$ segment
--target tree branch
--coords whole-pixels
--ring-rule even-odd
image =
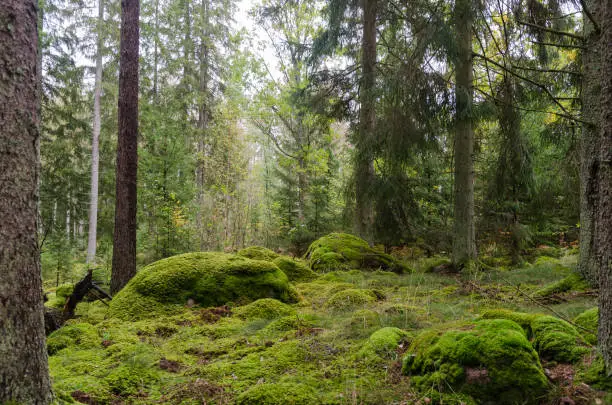
[[[562,31],[556,30],[535,24],[524,21],[518,20],[517,21],[518,24],[527,26],[543,31],[558,35],[565,36],[578,40],[583,41],[586,39],[582,36]]]
[[[512,65],[513,70],[514,69],[532,71],[544,73],[556,73],[569,74],[573,75],[582,76],[582,73],[577,71],[554,69],[542,69],[526,67],[522,66]]]

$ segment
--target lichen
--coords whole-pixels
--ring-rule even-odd
[[[286,302],[294,302],[298,300],[297,292],[289,283],[286,275],[274,263],[249,259],[239,256],[221,253],[200,252],[180,255],[161,260],[143,268],[110,302],[109,316],[127,320],[132,320],[180,313],[189,300],[203,306],[219,306],[231,301],[236,302],[247,302],[266,297],[276,298]]]
[[[368,269],[372,270],[381,269],[393,271],[399,273],[409,271],[408,267],[401,263],[391,256],[374,249],[364,240],[352,235],[343,233],[332,233],[313,242],[308,249],[305,256],[309,261],[311,268],[317,272],[326,272],[338,270],[363,269]]]
[[[286,383],[266,383],[257,385],[240,395],[237,399],[237,404],[242,405],[250,405],[254,404],[263,405],[283,405],[287,404],[298,405],[307,405],[319,403],[316,393],[312,388],[302,384]]]
[[[356,289],[347,289],[336,293],[329,298],[325,304],[325,308],[334,311],[350,311],[375,301],[377,297],[371,290],[363,289]]]
[[[273,260],[274,265],[275,264],[286,274],[290,281],[295,282],[299,282],[311,280],[317,277],[317,276],[303,261],[283,256],[280,256]]]
[[[268,261],[273,261],[279,257],[279,255],[273,251],[267,248],[259,246],[252,246],[242,249],[236,253],[237,255],[245,257],[250,259]]]
[[[545,395],[548,384],[537,355],[520,326],[511,320],[493,319],[447,325],[448,326],[424,331],[415,339],[409,348],[403,363],[403,373],[412,376],[411,381],[423,391],[435,386],[441,392],[449,391],[463,393],[471,396],[478,401],[502,404],[514,404],[518,403],[535,404]]]

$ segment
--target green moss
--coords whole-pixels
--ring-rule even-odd
[[[424,331],[413,341],[404,360],[403,367],[404,374],[413,376],[411,380],[420,390],[426,390],[432,387],[438,388],[440,392],[450,391],[470,395],[480,402],[490,402],[501,404],[532,403],[536,405],[545,394],[548,384],[537,355],[520,326],[513,321],[496,319],[456,324],[437,329]]]
[[[267,248],[259,246],[251,246],[241,250],[237,252],[237,255],[245,257],[250,259],[268,261],[273,261],[279,257],[279,255],[273,251]]]
[[[99,403],[104,404],[112,402],[112,394],[107,384],[101,379],[87,375],[79,375],[77,376],[69,377],[55,382],[53,385],[53,391],[56,396],[64,401],[71,403],[78,403],[73,400],[70,394],[76,391],[80,391],[87,394],[92,401],[91,403]]]
[[[259,384],[240,395],[237,399],[237,404],[246,405],[258,404],[259,405],[307,405],[319,403],[318,399],[315,392],[312,388],[302,384],[286,383],[277,383],[275,384]]]
[[[66,348],[93,348],[101,346],[101,339],[97,332],[96,328],[92,325],[87,323],[80,323],[76,324],[69,324],[64,326],[47,337],[47,350],[50,356]]]
[[[67,298],[71,295],[74,289],[74,285],[70,283],[65,283],[67,284],[63,284],[58,287],[57,288],[55,293],[57,298],[61,298],[65,300]]]
[[[588,289],[589,287],[588,283],[585,281],[579,273],[574,272],[568,276],[556,282],[550,284],[537,291],[535,294],[540,297],[546,297],[554,294],[561,293],[569,291],[583,291]]]
[[[373,332],[357,355],[361,358],[371,359],[381,358],[386,359],[393,359],[396,354],[396,350],[401,341],[407,338],[408,336],[407,332],[395,327],[385,327]]]
[[[575,327],[563,320],[551,316],[539,314],[529,314],[504,310],[491,310],[484,313],[481,317],[489,319],[506,319],[514,321],[524,329],[528,337],[532,339],[533,346],[541,357],[550,360],[573,363],[579,360],[582,356],[590,351]]]
[[[286,274],[290,281],[294,282],[298,281],[306,281],[311,280],[317,277],[317,276],[305,263],[300,260],[282,256],[276,258],[273,262],[275,264]]]
[[[572,363],[577,361],[583,356],[591,350],[583,344],[584,342],[580,335],[574,327],[566,321],[550,316],[539,316],[532,321],[531,326],[534,338],[533,344],[539,355],[543,358],[564,362]]]
[[[103,379],[113,393],[122,396],[127,396],[139,393],[141,391],[146,392],[151,386],[151,385],[159,381],[159,376],[152,367],[134,367],[122,365],[110,371],[111,372]]]
[[[356,328],[369,329],[381,326],[381,321],[380,316],[377,312],[367,309],[361,309],[353,312],[352,316],[350,321],[351,327]]]
[[[423,259],[420,263],[419,266],[422,271],[426,273],[430,273],[440,266],[453,264],[449,258],[445,257],[435,256],[437,257],[427,258]]]
[[[336,293],[329,298],[325,304],[325,308],[335,311],[350,311],[375,301],[377,297],[371,290],[361,289],[347,289]]]
[[[390,270],[399,273],[409,271],[408,267],[404,265],[391,256],[374,249],[370,247],[366,241],[350,234],[338,233],[332,233],[328,235],[320,238],[311,244],[306,253],[306,258],[309,260],[310,266],[315,272],[326,272],[338,270],[363,269],[370,269],[375,270],[381,268],[385,270]]]
[[[581,366],[577,374],[577,378],[580,382],[584,382],[596,389],[607,391],[612,391],[612,378],[607,375],[603,358],[600,354],[598,354],[592,358],[587,359]]]
[[[263,298],[265,299],[260,299],[248,305],[236,308],[233,312],[242,319],[250,320],[257,319],[276,319],[284,316],[293,315],[296,313],[295,309],[288,305],[277,300],[269,298]]]
[[[290,315],[275,320],[268,324],[262,331],[264,335],[271,333],[278,332],[284,332],[312,326],[310,322],[306,320],[302,319],[295,315]]]
[[[599,316],[599,312],[597,306],[587,310],[575,317],[573,321],[574,323],[582,328],[579,331],[587,342],[592,345],[596,345],[598,339],[597,335],[598,329]]]
[[[555,272],[561,273],[565,273],[569,270],[568,267],[564,266],[559,259],[547,256],[539,256],[535,261],[532,266],[539,267],[546,267]]]
[[[203,306],[219,306],[231,301],[247,302],[266,297],[277,298],[286,302],[294,302],[298,300],[297,292],[289,283],[286,275],[275,265],[269,262],[248,259],[240,256],[221,253],[200,252],[180,255],[161,260],[143,268],[110,302],[109,316],[127,320],[131,320],[180,313],[189,299]]]

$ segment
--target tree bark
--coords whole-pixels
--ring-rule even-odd
[[[37,235],[37,216],[39,165],[40,85],[38,73],[37,49],[38,45],[37,18],[38,20],[36,0],[3,0],[0,4],[0,211],[0,403],[48,404],[52,401],[45,343],[41,271]]]
[[[360,103],[359,130],[355,145],[356,153],[355,170],[355,187],[356,196],[355,229],[358,235],[367,240],[371,240],[374,215],[371,193],[371,188],[375,176],[371,152],[376,122],[375,104],[376,100],[375,89],[375,72],[377,57],[376,21],[377,17],[377,0],[363,0],[363,31],[361,48],[362,60],[362,74],[360,86]]]
[[[121,28],[120,63],[118,109],[118,118],[119,130],[117,154],[116,183],[116,198],[111,285],[111,294],[117,293],[136,273],[136,234],[137,226],[136,222],[137,204],[137,168],[138,118],[139,20],[139,0],[121,0],[122,11]]]
[[[96,63],[94,98],[93,131],[92,136],[92,150],[91,154],[92,158],[90,198],[89,217],[88,242],[86,263],[94,265],[97,245],[97,221],[98,199],[99,173],[99,139],[101,127],[101,103],[102,69],[102,49],[103,45],[102,34],[102,29],[104,10],[104,5],[103,0],[98,0],[97,40]]]
[[[599,266],[599,314],[600,314],[598,335],[600,348],[604,359],[608,376],[612,376],[612,0],[602,0],[603,15],[601,19],[601,77],[601,130],[598,178],[598,199],[597,214],[595,226],[595,236]]]
[[[601,107],[600,102],[601,62],[600,35],[596,30],[591,21],[584,16],[584,28],[585,46],[582,56],[583,64],[581,98],[583,120],[592,124],[583,124],[581,142],[581,158],[580,177],[581,181],[580,200],[580,254],[578,268],[583,277],[595,288],[598,283],[598,271],[600,263],[598,259],[595,235],[595,225],[597,214],[597,208],[596,203],[598,192],[597,176],[599,152],[600,148],[599,143],[600,130],[599,125]],[[594,16],[599,16],[601,9],[601,0],[587,0],[586,5]]]
[[[457,0],[455,6],[455,29],[457,40],[456,70],[455,75],[456,84],[455,91],[456,112],[455,163],[454,198],[454,224],[452,261],[456,268],[460,268],[476,258],[474,215],[474,164],[473,160],[474,144],[472,113],[473,85],[472,39],[473,7],[471,0]]]

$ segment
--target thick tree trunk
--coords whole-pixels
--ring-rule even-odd
[[[101,103],[102,69],[102,49],[103,45],[102,38],[102,29],[104,10],[103,0],[98,0],[97,42],[94,99],[93,130],[92,139],[92,150],[91,154],[92,158],[91,179],[88,236],[87,257],[86,262],[89,264],[94,264],[95,260],[97,241],[97,221],[98,199],[99,171],[99,139],[101,127]]]
[[[599,265],[599,311],[600,315],[599,330],[599,344],[605,363],[608,376],[612,376],[612,0],[603,0],[603,16],[600,20],[602,33],[601,44],[601,120],[601,130],[598,179],[598,202],[595,235]]]
[[[37,52],[38,42],[36,0],[3,0],[0,4],[0,140],[0,403],[47,404],[51,403],[51,394],[44,331],[42,284],[37,235],[37,214],[39,167],[39,141],[40,107]]]
[[[117,154],[115,225],[114,234],[111,286],[111,294],[117,293],[136,273],[136,245],[137,181],[138,105],[139,6],[139,0],[122,0],[121,5],[122,9],[118,114],[119,132]]]
[[[354,172],[356,185],[355,230],[364,239],[371,240],[374,215],[371,192],[374,176],[373,158],[371,153],[376,121],[375,103],[376,99],[375,90],[375,72],[377,56],[376,43],[377,0],[363,0],[363,31],[361,52],[362,56],[362,74],[360,86],[360,103],[359,132],[355,143],[356,157]]]
[[[583,69],[582,74],[582,89],[581,93],[582,115],[583,120],[592,124],[583,124],[581,143],[581,161],[580,176],[581,182],[580,199],[580,256],[578,266],[579,271],[592,286],[596,288],[598,281],[598,270],[600,266],[595,238],[595,225],[597,214],[596,202],[598,193],[597,174],[600,145],[599,144],[600,99],[601,62],[600,35],[588,18],[583,16],[584,26],[585,47],[582,56]],[[586,0],[587,6],[594,16],[599,16],[601,11],[601,0]]]
[[[473,82],[472,64],[472,38],[473,6],[471,0],[457,0],[455,6],[455,25],[457,41],[457,53],[455,70],[456,88],[455,92],[456,110],[455,162],[454,207],[454,217],[453,248],[452,257],[455,267],[460,267],[465,265],[476,258],[474,215],[474,165],[473,161],[474,145],[472,114]]]

